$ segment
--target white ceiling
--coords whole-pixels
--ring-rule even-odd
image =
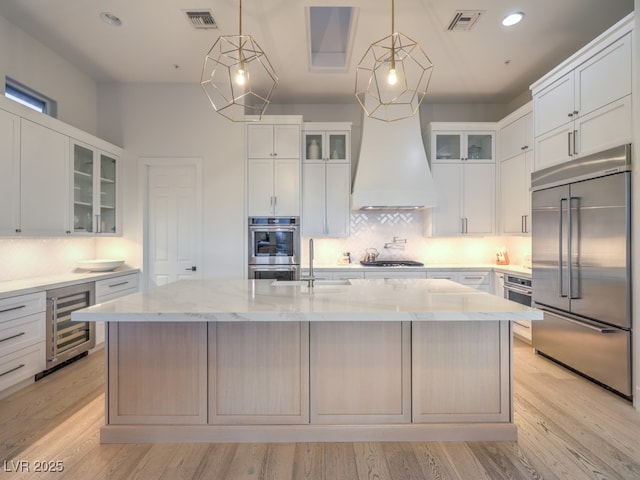
[[[425,49],[435,66],[427,98],[428,102],[507,103],[525,91],[532,82],[633,10],[634,0],[396,0],[395,15],[396,30],[414,39]],[[1,15],[58,53],[99,82],[199,82],[204,56],[220,35],[238,34],[238,0],[1,0]],[[274,103],[354,102],[355,68],[369,44],[391,34],[391,0],[243,0],[243,33],[252,35],[266,52],[280,79],[273,99]],[[352,54],[346,72],[324,73],[310,70],[307,43],[306,9],[310,6],[352,6],[357,8]],[[485,10],[471,32],[448,32],[447,27],[456,10]],[[210,9],[219,27],[215,30],[196,30],[187,22],[184,9]],[[500,25],[501,17],[512,11],[523,11],[526,17],[518,26],[508,29]],[[103,10],[122,18],[123,26],[115,28],[102,22],[98,16]]]

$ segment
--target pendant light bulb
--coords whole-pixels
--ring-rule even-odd
[[[237,71],[235,79],[237,85],[242,86],[245,84],[246,80],[246,76],[245,71],[243,67],[240,67]]]
[[[391,67],[389,71],[389,73],[387,79],[388,84],[392,86],[396,84],[397,82],[397,76],[396,69],[392,67]]]

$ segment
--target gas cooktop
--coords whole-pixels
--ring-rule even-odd
[[[385,267],[410,266],[408,267],[420,267],[424,265],[423,263],[417,261],[407,260],[378,260],[374,261],[360,261],[360,264],[364,266]]]

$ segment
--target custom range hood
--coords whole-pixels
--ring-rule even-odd
[[[436,200],[435,187],[427,159],[421,133],[419,116],[415,115],[409,118],[388,122],[370,118],[365,114],[363,118],[363,124],[360,154],[355,176],[352,194],[352,210],[395,209],[416,209],[433,206]]]

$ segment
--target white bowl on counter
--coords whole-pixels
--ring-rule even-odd
[[[81,269],[93,272],[111,271],[120,266],[124,265],[124,260],[102,259],[96,259],[94,260],[85,260],[77,262],[77,267]]]

